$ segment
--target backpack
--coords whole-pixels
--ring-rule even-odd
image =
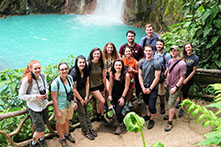
[[[59,87],[60,87],[58,79],[55,79],[59,76],[55,76],[54,78],[49,85],[49,92],[51,92],[51,85],[54,80],[55,80],[58,88],[57,91],[59,91]],[[69,79],[70,74],[69,76],[68,74],[67,79],[69,83],[69,81],[70,77]]]
[[[128,43],[125,43],[123,46],[123,54],[125,49],[128,45]],[[135,47],[137,51],[139,51],[139,47],[135,42]]]

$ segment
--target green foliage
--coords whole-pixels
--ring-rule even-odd
[[[204,135],[206,138],[205,140],[197,144],[198,145],[210,145],[215,144],[219,146],[221,146],[221,119],[220,115],[221,111],[221,83],[217,83],[219,84],[214,84],[208,85],[214,88],[215,92],[215,94],[217,94],[213,103],[205,107],[203,106],[197,105],[193,102],[189,100],[184,100],[181,105],[182,107],[186,109],[188,114],[191,113],[191,117],[193,117],[197,116],[196,123],[199,123],[200,121],[204,121],[203,122],[202,126],[204,127],[213,126],[214,128],[211,132]],[[207,107],[219,109],[215,113],[212,111],[207,109]]]
[[[178,26],[176,25],[171,26],[170,32],[162,35],[162,39],[164,39],[167,45],[175,44],[183,47],[184,42],[191,42],[193,45],[196,52],[200,59],[200,66],[206,68],[216,68],[221,69],[221,57],[220,53],[221,47],[221,40],[218,38],[221,38],[221,30],[220,32],[221,24],[221,5],[215,0],[183,0],[184,20],[182,24],[181,22]]]

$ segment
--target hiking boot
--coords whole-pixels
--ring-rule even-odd
[[[101,115],[97,113],[96,116],[96,121],[101,121]]]
[[[119,124],[114,133],[116,135],[120,135],[122,133],[123,129],[123,123]]]
[[[171,130],[173,127],[172,122],[168,121],[168,122],[165,129],[166,132],[171,131]]]
[[[102,124],[106,127],[110,126],[109,125],[107,121],[104,117],[105,116],[101,116],[101,120]]]
[[[150,116],[148,115],[146,115],[143,117],[145,121],[150,120]]]
[[[160,104],[160,114],[165,114],[165,104]]]
[[[133,108],[133,103],[130,101],[128,105],[130,107],[128,108]]]
[[[38,142],[34,144],[32,144],[32,140],[29,145],[31,147],[41,147],[39,143]]]
[[[39,143],[41,147],[48,147],[47,144],[46,140],[43,138],[44,139],[39,139],[38,142]]]
[[[165,120],[169,120],[169,115],[166,115],[162,118]],[[176,115],[175,113],[173,119],[176,119]]]
[[[181,117],[184,115],[184,110],[182,109],[180,109],[179,114],[178,116]]]
[[[140,97],[139,96],[137,97],[136,95],[137,100],[137,104],[140,105],[142,104],[142,101]]]
[[[67,143],[66,139],[59,139],[59,143],[60,143],[62,147],[69,147],[69,145]]]
[[[153,128],[155,123],[154,120],[150,120],[148,124],[147,129],[152,129]]]
[[[97,137],[98,136],[95,130],[91,129],[89,129],[90,133],[95,137]]]
[[[70,142],[75,143],[76,142],[74,138],[72,137],[70,133],[67,135],[63,135],[66,137],[64,138],[70,141]]]
[[[180,106],[181,102],[182,101],[178,101],[175,107],[177,109],[179,109],[181,105]]]

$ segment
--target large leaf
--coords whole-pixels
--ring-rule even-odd
[[[209,9],[208,9],[204,11],[206,12],[202,15],[201,19],[202,17],[202,22],[204,26],[206,22],[206,20],[212,13],[213,12]]]
[[[211,9],[211,14],[212,12],[211,18],[214,19],[219,11],[216,5],[215,7]]]
[[[214,103],[207,106],[208,107],[214,107],[220,109],[221,109],[221,103]]]
[[[216,19],[218,20],[214,20],[213,22],[216,28],[217,27],[219,29],[221,29],[221,19]]]
[[[212,30],[211,26],[210,28],[208,27],[206,27],[203,32],[203,34],[204,32],[203,37],[206,37]]]
[[[214,36],[211,41],[212,41],[213,46],[217,41],[219,37],[220,36]]]

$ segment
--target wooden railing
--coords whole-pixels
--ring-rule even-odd
[[[4,136],[7,140],[11,146],[17,146],[15,147],[24,146],[28,145],[31,140],[31,139],[21,142],[17,143],[12,140],[11,137],[16,135],[21,131],[22,127],[27,120],[31,118],[30,117],[28,114],[20,123],[17,128],[17,129],[12,132],[8,134],[5,131],[1,130],[0,129],[0,134]],[[0,114],[0,120],[1,122],[4,118],[5,119],[18,116],[24,115],[28,113],[28,110],[26,109],[24,110],[23,110],[12,112],[7,113],[3,114]],[[56,135],[58,133],[54,130],[53,130],[50,124],[50,123],[53,119],[54,121],[55,115],[54,111],[52,115],[51,115],[47,124],[47,128],[48,128],[50,132],[46,134],[45,135],[46,138],[52,136]],[[70,130],[72,130],[80,125],[79,124],[78,122],[77,124],[71,125],[70,126]],[[53,107],[52,101],[50,101],[48,106],[51,107]],[[34,133],[33,123],[32,125],[32,130]]]

